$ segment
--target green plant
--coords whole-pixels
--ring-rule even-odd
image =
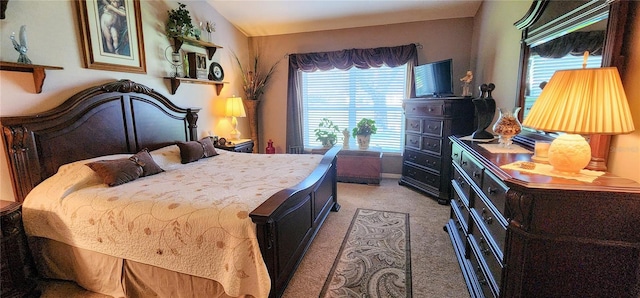
[[[316,140],[322,142],[323,146],[327,147],[332,146],[336,143],[337,139],[337,133],[341,133],[339,127],[332,122],[332,121],[327,118],[323,118],[321,122],[318,124],[318,128],[315,129],[314,132],[316,136]]]
[[[259,100],[261,96],[264,92],[268,82],[275,71],[277,65],[279,64],[280,60],[279,60],[270,67],[266,73],[261,72],[259,68],[259,55],[254,56],[254,60],[253,69],[248,69],[243,66],[238,57],[234,52],[233,54],[240,69],[243,81],[243,89],[245,93],[246,99],[253,100]]]
[[[377,128],[375,125],[375,120],[370,119],[366,118],[362,118],[357,124],[355,128],[353,128],[352,133],[352,134],[355,139],[357,135],[369,135],[374,134],[377,132]]]
[[[178,37],[187,36],[192,33],[193,28],[192,21],[189,11],[185,9],[186,5],[182,3],[178,2],[179,7],[176,9],[172,9],[168,11],[168,18],[165,29],[167,36],[172,37]]]

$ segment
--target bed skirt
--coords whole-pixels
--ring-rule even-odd
[[[41,278],[73,281],[86,290],[115,297],[217,297],[228,298],[221,284],[213,280],[176,272],[157,267],[78,248],[53,240],[37,237],[29,237],[29,242],[37,269]],[[240,296],[248,298],[252,296]]]

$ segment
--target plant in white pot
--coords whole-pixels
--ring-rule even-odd
[[[340,130],[338,126],[334,124],[331,120],[327,118],[323,118],[321,122],[318,125],[318,129],[317,127],[314,131],[317,141],[321,141],[322,145],[326,148],[331,147],[337,142],[337,133],[340,133]]]
[[[377,132],[377,128],[375,124],[375,120],[370,119],[366,118],[363,118],[357,123],[355,128],[353,128],[352,133],[353,137],[357,139],[360,150],[365,150],[369,148],[370,138],[371,134],[375,134]]]

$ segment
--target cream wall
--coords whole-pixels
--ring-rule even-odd
[[[184,1],[195,23],[201,20],[213,20],[216,24],[216,30],[213,34],[213,42],[224,47],[216,52],[212,60],[221,63],[225,73],[225,81],[231,82],[225,85],[220,96],[216,95],[214,86],[195,84],[182,84],[174,96],[169,93],[169,84],[161,78],[169,75],[172,68],[164,57],[165,50],[170,44],[164,33],[164,23],[167,17],[167,10],[177,8],[177,1],[141,1],[143,29],[147,68],[147,74],[138,74],[87,69],[82,67],[82,57],[79,39],[78,20],[74,1],[46,1],[9,1],[6,13],[6,19],[0,21],[0,61],[16,62],[18,56],[9,39],[11,32],[18,32],[21,26],[26,24],[29,50],[27,54],[34,64],[61,66],[63,70],[47,70],[42,93],[36,95],[31,74],[5,71],[0,71],[0,116],[30,115],[55,107],[72,95],[88,87],[119,79],[129,79],[153,88],[182,107],[202,107],[198,123],[200,133],[204,135],[209,131],[222,136],[227,135],[230,129],[227,119],[220,116],[219,112],[226,98],[241,91],[235,64],[230,51],[232,49],[243,58],[248,57],[248,38],[223,18],[206,1]],[[0,156],[0,200],[14,200],[5,153]],[[196,51],[204,53],[203,49],[195,48],[187,45],[182,48],[188,51]],[[241,119],[239,127],[246,130],[248,126],[245,120]]]
[[[474,19],[473,48],[472,63],[476,71],[476,76],[480,82],[492,82],[497,86],[492,94],[498,107],[510,108],[515,107],[517,100],[517,84],[521,33],[513,24],[525,14],[530,6],[531,1],[484,1]]]
[[[640,84],[636,83],[640,81],[640,5],[635,3],[634,12],[629,15],[635,15],[635,20],[630,29],[630,42],[627,43],[628,51],[625,56],[627,57],[625,72],[621,74],[623,83],[628,100],[634,122],[635,131],[629,134],[616,136],[612,137],[610,152],[610,159],[608,164],[609,170],[617,175],[635,180],[640,182]]]
[[[271,83],[264,94],[260,109],[261,118],[259,123],[261,136],[260,152],[264,152],[264,148],[268,139],[273,139],[276,152],[281,153],[286,151],[286,119],[288,58],[285,56],[290,53],[300,53],[330,51],[355,48],[370,48],[403,45],[413,43],[418,43],[422,45],[418,58],[420,64],[444,59],[453,58],[454,69],[453,74],[455,80],[464,76],[470,65],[471,53],[470,49],[473,29],[473,18],[460,18],[434,21],[415,22],[393,25],[367,27],[294,34],[250,38],[251,48],[259,51],[265,66],[269,66],[280,59],[279,65]],[[461,87],[457,87],[456,92],[461,93]],[[398,160],[398,167],[402,161]]]

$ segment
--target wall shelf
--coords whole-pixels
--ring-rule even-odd
[[[12,71],[17,72],[29,72],[33,74],[34,83],[36,91],[38,94],[42,92],[42,87],[46,76],[45,69],[54,70],[62,70],[62,67],[41,65],[32,64],[28,64],[9,62],[0,61],[0,70]]]
[[[209,42],[183,37],[173,37],[174,43],[174,51],[176,51],[181,48],[182,44],[185,43],[200,47],[205,48],[207,52],[208,59],[211,60],[217,49],[222,47]]]
[[[172,77],[164,77],[164,79],[166,79],[170,81],[171,85],[171,94],[174,95],[182,82],[187,83],[200,84],[215,85],[216,89],[216,94],[219,96],[223,87],[227,82],[214,81],[208,80],[188,78]]]

